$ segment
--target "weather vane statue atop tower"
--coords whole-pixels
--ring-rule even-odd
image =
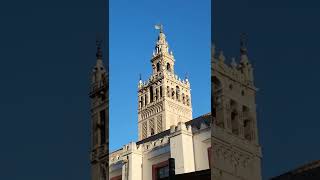
[[[161,24],[156,24],[155,27],[155,29],[160,30],[160,33],[163,33],[163,25]]]

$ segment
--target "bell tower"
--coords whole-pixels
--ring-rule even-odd
[[[91,131],[91,168],[92,180],[109,180],[108,171],[108,148],[109,142],[108,137],[109,133],[108,126],[108,110],[107,108],[108,102],[107,90],[108,92],[107,76],[107,72],[102,61],[102,54],[101,41],[97,41],[96,65],[94,67],[92,71],[91,84],[90,93],[89,95],[91,99],[91,124],[92,122]]]
[[[259,143],[256,107],[256,95],[257,89],[254,84],[253,68],[248,57],[246,39],[242,33],[240,44],[240,56],[238,59],[232,58],[228,62],[222,51],[216,55],[214,45],[212,51],[212,75],[213,95],[215,122],[212,131],[212,155],[213,153],[212,173],[215,179],[246,180],[261,180],[261,160],[262,156],[261,147]]]
[[[160,30],[156,44],[151,59],[152,73],[148,80],[144,82],[142,81],[141,76],[138,85],[138,122],[139,140],[141,140],[170,128],[170,126],[179,124],[177,122],[185,122],[192,119],[192,110],[191,101],[190,84],[187,77],[182,80],[176,75],[174,70],[175,62],[174,56],[172,51],[169,52],[169,47],[163,29],[163,25],[156,25],[156,29]]]

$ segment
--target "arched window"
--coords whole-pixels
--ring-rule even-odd
[[[167,63],[167,69],[170,73],[171,71],[171,67],[170,63]]]
[[[160,97],[162,97],[163,96],[162,91],[162,86],[160,86]]]
[[[150,103],[152,103],[154,98],[153,93],[153,86],[150,86],[150,90],[149,88],[150,94]]]
[[[237,105],[235,101],[231,100],[230,99],[231,114],[230,113],[231,123],[232,133],[233,133],[237,135],[239,134],[239,129],[238,116]]]
[[[253,135],[252,128],[253,124],[250,116],[250,112],[248,107],[245,106],[244,105],[242,109],[243,113],[243,121],[244,131],[244,135],[245,139],[249,140],[249,141],[253,140]]]
[[[141,96],[141,107],[145,106],[144,105],[144,98],[145,97]]]
[[[171,95],[172,99],[174,99],[175,93],[173,88],[171,88]]]
[[[159,91],[157,87],[156,90],[156,95],[155,99],[158,100],[159,98]]]
[[[225,124],[223,116],[223,112],[221,111],[222,105],[222,100],[221,96],[222,92],[222,86],[221,82],[216,76],[212,76],[211,79],[212,85],[213,83],[213,88],[211,88],[211,100],[213,103],[213,105],[211,107],[212,115],[217,118],[215,118],[216,125],[223,128],[225,127]]]
[[[150,134],[151,136],[155,134],[155,131],[154,126],[155,128],[154,123],[154,119],[151,119],[149,122]]]
[[[182,103],[185,104],[185,96],[183,92],[182,95]]]
[[[145,95],[145,106],[146,106],[148,102],[148,97],[146,93]]]
[[[142,108],[142,97],[140,97],[139,102],[139,108]]]
[[[178,86],[176,86],[176,100],[179,101],[180,101],[180,90]]]
[[[156,69],[158,73],[160,70],[160,63],[159,61],[156,65]]]

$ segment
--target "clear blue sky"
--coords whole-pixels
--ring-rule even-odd
[[[159,32],[153,28],[156,23],[162,23],[169,45],[175,56],[175,72],[182,78],[188,73],[192,91],[193,118],[194,117],[210,112],[210,71],[211,21],[211,4],[210,0],[203,0],[199,1],[193,0],[182,1],[163,0],[165,1],[153,0],[134,1],[130,0],[110,0],[109,24],[110,39],[109,43],[110,53],[110,149],[113,150],[120,148],[131,141],[137,141],[137,85],[139,78],[139,73],[143,74],[141,79],[146,80],[151,73],[151,65],[150,60],[155,43]]]

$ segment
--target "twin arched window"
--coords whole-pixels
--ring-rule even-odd
[[[171,67],[170,63],[167,63],[166,69],[170,72],[171,72]]]
[[[156,69],[158,73],[160,70],[160,64],[159,61],[156,65]]]

